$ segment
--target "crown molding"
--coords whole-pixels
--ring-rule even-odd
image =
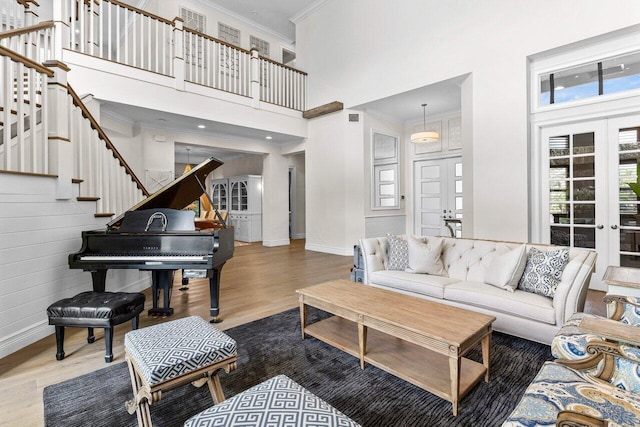
[[[293,16],[289,18],[294,24],[296,24],[318,9],[325,5],[329,0],[317,0],[317,1],[308,6],[307,8],[303,9]]]

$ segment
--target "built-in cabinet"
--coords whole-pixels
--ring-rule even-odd
[[[229,183],[227,178],[220,179],[211,179],[211,200],[215,208],[221,211],[228,211],[228,189]]]
[[[258,175],[247,175],[243,176],[229,178],[228,183],[229,220],[235,231],[235,239],[240,241],[251,242],[262,241],[262,177]]]

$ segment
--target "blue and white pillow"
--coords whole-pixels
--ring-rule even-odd
[[[557,287],[560,281],[564,269],[569,259],[569,248],[562,248],[543,252],[533,247],[529,251],[524,272],[518,284],[518,289],[553,298]]]
[[[408,241],[404,238],[388,234],[387,233],[387,238],[389,246],[388,253],[388,261],[386,266],[386,270],[405,271],[408,266],[409,261],[408,246]]]

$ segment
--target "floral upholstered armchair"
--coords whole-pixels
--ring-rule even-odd
[[[599,318],[596,315],[584,313],[574,313],[557,333],[552,342],[551,348],[552,354],[556,359],[575,360],[582,359],[587,356],[585,349],[586,343],[589,341],[604,340],[599,336],[579,327],[580,323],[586,318]],[[626,324],[640,327],[640,298],[615,295],[606,295],[603,302],[614,305],[610,319]],[[640,335],[640,328],[638,331]]]
[[[503,425],[507,427],[538,426],[609,426],[640,426],[640,386],[637,380],[640,369],[640,329],[620,322],[602,318],[588,318],[579,324],[580,328],[597,337],[594,341],[587,341],[584,347],[585,356],[577,360],[559,359],[553,362],[546,362],[526,390],[520,402]]]

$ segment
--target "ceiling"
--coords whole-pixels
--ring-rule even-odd
[[[291,19],[302,12],[314,6],[314,4],[323,2],[325,0],[211,0],[201,0],[205,3],[248,21],[256,27],[261,27],[287,40],[292,44],[295,44],[295,26]]]

